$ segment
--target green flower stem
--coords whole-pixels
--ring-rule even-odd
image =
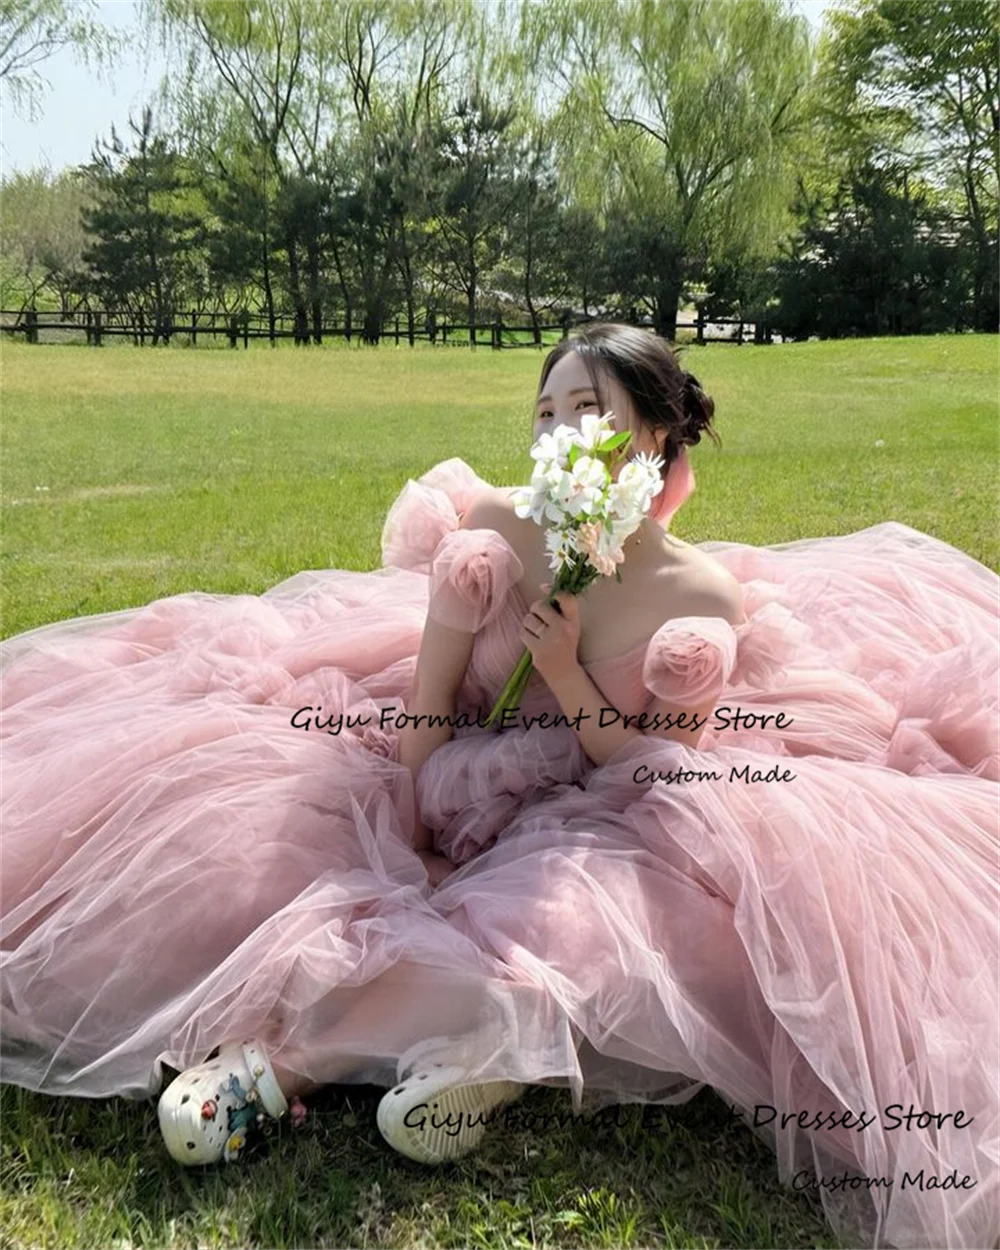
[[[502,715],[506,710],[518,707],[533,670],[533,661],[530,651],[526,648],[507,682],[500,693],[486,721],[486,728],[492,727],[499,719],[502,729]],[[597,575],[595,570],[589,570],[592,576],[586,577],[587,566],[585,561],[581,561],[561,570],[546,603],[550,606],[556,606],[556,595],[563,590],[575,595],[580,595]]]
[[[511,676],[505,685],[487,719],[486,726],[490,728],[506,709],[518,706],[521,697],[529,679],[533,666],[533,661],[530,651],[525,649]]]

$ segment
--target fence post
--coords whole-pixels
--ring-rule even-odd
[[[705,307],[702,303],[698,308],[696,327],[696,341],[698,345],[704,345],[704,334],[706,319],[706,314]]]
[[[447,342],[448,325],[446,321],[442,325],[442,344],[446,344]]]
[[[102,346],[102,311],[95,311],[94,316],[94,346],[98,347]]]
[[[230,317],[228,335],[231,348],[235,348],[237,344],[237,319],[235,314],[231,314]]]
[[[248,351],[249,343],[249,315],[245,309],[242,315],[243,325],[243,331],[244,349]]]
[[[196,347],[197,341],[197,314],[196,310],[191,310],[191,345]]]
[[[89,308],[85,310],[85,324],[86,342],[87,346],[91,346],[92,342],[91,324],[92,318],[90,309]]]
[[[37,344],[38,338],[37,323],[38,325],[37,311],[34,307],[27,309],[26,316],[26,327],[27,325],[26,340],[28,343]]]
[[[395,319],[395,346],[398,347],[399,343],[399,332],[400,328],[398,315]]]

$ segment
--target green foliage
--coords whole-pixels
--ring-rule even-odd
[[[181,160],[168,148],[162,136],[152,134],[152,109],[144,108],[141,129],[131,124],[138,137],[138,154],[130,158],[114,132],[109,150],[95,159],[89,169],[97,202],[83,209],[83,224],[93,239],[81,257],[90,268],[86,289],[104,308],[150,311],[155,327],[154,346],[161,326],[169,326],[183,291],[191,288],[186,275],[193,256],[203,240],[202,213],[183,208],[177,195],[190,196],[193,189]]]
[[[805,21],[777,0],[610,4],[603,0],[548,0],[544,6],[510,0],[343,0],[325,7],[303,0],[142,0],[145,22],[183,55],[187,69],[164,84],[164,102],[178,117],[172,134],[153,137],[145,119],[134,154],[115,147],[119,168],[95,159],[84,171],[101,212],[86,219],[93,236],[58,262],[3,263],[0,283],[44,305],[51,289],[64,304],[89,298],[159,319],[194,306],[293,314],[300,340],[319,340],[323,322],[348,320],[372,344],[396,315],[415,326],[431,315],[480,324],[499,315],[539,327],[573,308],[622,316],[631,305],[669,338],[689,291],[699,287],[708,319],[731,314],[796,336],[934,332],[968,327],[995,332],[998,322],[996,84],[997,7],[985,0],[860,0],[850,9],[831,9],[822,39],[811,45]],[[37,239],[36,210],[23,196],[14,206],[16,237]],[[88,278],[81,257],[85,249],[96,271]]]

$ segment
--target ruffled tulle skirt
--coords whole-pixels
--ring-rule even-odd
[[[182,594],[127,611],[55,623],[2,643],[3,854],[0,887],[0,1079],[50,1094],[143,1098],[160,1090],[164,1064],[183,1070],[232,1037],[259,1033],[276,1062],[311,1081],[395,1082],[399,1055],[423,1037],[446,1036],[475,1075],[567,1086],[577,1109],[616,1101],[683,1102],[708,1083],[774,1148],[781,1177],[854,1178],[819,1190],[834,1229],[851,1245],[992,1246],[998,1237],[998,797],[991,721],[996,695],[980,685],[996,673],[994,574],[932,539],[914,543],[904,526],[882,532],[901,541],[881,583],[842,580],[843,539],[813,540],[814,581],[787,551],[706,544],[736,572],[756,605],[779,600],[827,658],[828,688],[867,689],[868,703],[835,705],[839,738],[821,738],[822,687],[799,652],[795,682],[729,691],[730,701],[797,708],[812,736],[714,732],[705,751],[648,737],[629,743],[599,769],[582,765],[575,738],[535,732],[448,743],[416,792],[381,713],[406,704],[428,603],[426,572],[392,566],[370,573],[308,570],[258,596]],[[463,864],[434,892],[407,841],[418,801]],[[864,750],[844,751],[846,706],[868,708]],[[941,597],[914,607],[904,551]],[[920,610],[928,631],[906,637],[899,621]],[[365,998],[379,987],[393,1010],[370,1012]],[[779,763],[794,779],[750,780]],[[926,682],[915,681],[913,655],[923,646]]]

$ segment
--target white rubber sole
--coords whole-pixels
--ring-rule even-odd
[[[462,1067],[437,1064],[414,1072],[402,1083],[384,1095],[378,1106],[377,1123],[383,1138],[398,1152],[415,1161],[427,1164],[437,1164],[461,1157],[475,1149],[490,1126],[490,1112],[521,1097],[527,1086],[510,1080],[468,1084]]]
[[[280,1118],[288,1109],[288,1104],[276,1080],[264,1047],[257,1038],[229,1042],[220,1048],[217,1056],[181,1073],[167,1086],[158,1100],[157,1113],[162,1136],[169,1153],[177,1162],[190,1166],[233,1161],[246,1143],[248,1129],[264,1115]]]

